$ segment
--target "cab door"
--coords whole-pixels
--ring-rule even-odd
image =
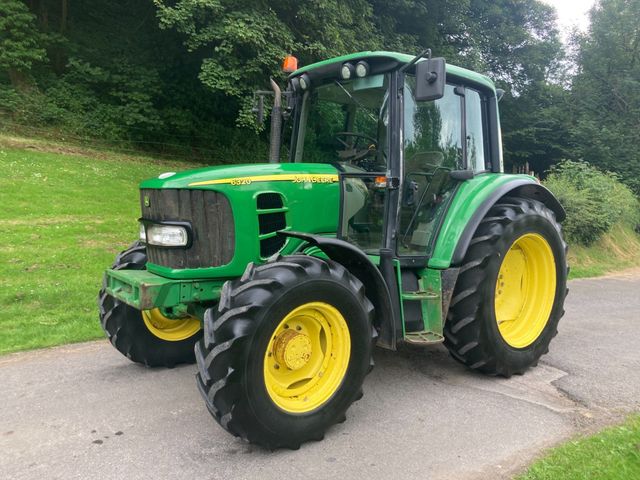
[[[414,76],[406,75],[404,93],[402,160],[404,166],[397,239],[397,252],[400,257],[428,257],[432,251],[440,223],[458,184],[449,174],[453,171],[470,170],[477,174],[487,170],[486,113],[486,99],[480,92],[462,84],[450,83],[446,85],[444,96],[437,101],[417,102],[414,97],[415,81]]]
[[[450,174],[456,172],[458,178],[485,171],[487,154],[486,129],[486,107],[480,92],[467,87],[462,83],[450,82],[445,87],[444,96],[438,100],[420,102],[415,100],[415,77],[407,75],[404,81],[402,123],[403,133],[401,149],[402,177],[396,247],[400,267],[400,296],[402,304],[404,337],[405,341],[422,344],[442,342],[443,333],[441,272],[425,268],[434,246],[442,220],[460,182]]]

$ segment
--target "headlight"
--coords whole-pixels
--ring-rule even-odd
[[[306,90],[310,87],[311,83],[311,81],[308,75],[304,74],[299,77],[299,84],[302,89],[302,90]]]
[[[369,66],[366,62],[362,61],[361,61],[356,64],[355,71],[357,76],[361,78],[366,76],[369,72]]]
[[[182,226],[174,225],[153,224],[149,223],[146,226],[145,238],[143,241],[150,245],[169,247],[185,247],[189,245],[189,236],[186,228]],[[144,225],[141,229],[141,241],[142,239],[142,229]]]
[[[352,64],[350,63],[346,63],[344,64],[343,64],[340,71],[340,75],[343,80],[348,80],[352,77],[354,72],[354,68]]]
[[[143,223],[139,223],[139,238],[141,242],[146,243],[146,233],[145,226]]]

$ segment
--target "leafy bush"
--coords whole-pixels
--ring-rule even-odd
[[[613,173],[601,171],[585,162],[564,161],[553,167],[544,183],[559,199],[567,211],[567,218],[563,225],[566,236],[571,241],[586,245],[590,244],[597,240],[613,226],[617,223],[623,223],[634,228],[640,221],[640,203],[629,188],[621,183],[619,177]]]

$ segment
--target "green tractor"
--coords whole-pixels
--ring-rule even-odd
[[[426,52],[415,57],[391,52],[364,52],[334,58],[291,71],[284,92],[272,81],[272,91],[259,93],[256,110],[262,118],[265,94],[272,94],[270,163],[211,167],[179,173],[169,172],[141,183],[140,240],[119,255],[106,273],[99,299],[101,324],[112,344],[131,360],[153,367],[197,361],[197,385],[212,416],[227,432],[268,448],[297,448],[305,441],[322,439],[328,427],[344,420],[348,407],[362,396],[363,380],[372,367],[373,346],[394,350],[402,343],[425,345],[443,343],[455,359],[474,370],[504,377],[522,373],[546,353],[563,311],[567,275],[566,248],[559,223],[566,215],[558,200],[532,176],[503,173],[498,103],[501,92],[483,75],[450,65]],[[282,138],[289,138],[286,159],[281,159]]]

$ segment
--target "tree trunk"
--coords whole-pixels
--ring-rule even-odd
[[[62,75],[65,70],[67,62],[67,53],[64,48],[60,46],[56,46],[52,50],[50,55],[54,72],[58,75]],[[60,7],[60,12],[59,33],[64,36],[66,33],[68,25],[68,9],[69,5],[68,0],[61,0]]]
[[[12,86],[18,91],[22,92],[26,92],[32,89],[33,85],[31,79],[28,75],[21,71],[13,68],[9,68],[8,72],[10,81]]]
[[[60,34],[64,35],[66,31],[67,27],[68,17],[68,0],[61,0],[61,9],[60,30]]]

